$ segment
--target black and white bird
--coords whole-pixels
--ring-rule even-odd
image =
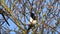
[[[29,30],[33,27],[34,27],[37,22],[37,20],[35,14],[31,12],[30,15],[30,23],[28,29]]]

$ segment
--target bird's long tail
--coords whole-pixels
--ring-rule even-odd
[[[3,17],[7,24],[10,26],[6,19],[5,18],[4,14],[2,14]]]

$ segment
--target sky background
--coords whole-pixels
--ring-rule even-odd
[[[13,30],[16,28],[17,31],[18,29],[18,28],[9,18],[8,20],[9,24],[10,24],[9,28]],[[46,7],[44,7],[43,11],[45,14],[47,10]],[[60,28],[57,27],[57,31],[59,31],[60,33]],[[0,15],[0,19],[3,19],[1,13]],[[11,32],[10,34],[17,34],[15,32]],[[49,3],[49,0],[47,0],[46,3],[43,4]],[[4,25],[3,23],[3,26],[7,26],[6,22]],[[9,5],[7,2],[9,1],[6,0],[6,5],[7,3]],[[52,21],[54,22],[53,25],[56,21],[56,20]],[[32,4],[32,0],[28,0],[31,2]],[[40,14],[41,16],[43,15],[41,14]],[[28,22],[27,19],[26,22]],[[29,17],[28,14],[27,16]],[[23,17],[22,20],[24,19]],[[29,34],[31,34],[30,32]],[[57,32],[56,34],[58,34]],[[52,0],[52,2],[53,2],[53,1]],[[57,4],[56,5],[57,7]],[[34,7],[35,7],[35,6],[34,5]],[[27,10],[27,12],[28,12],[28,11]],[[57,12],[56,11],[56,13],[57,13]],[[59,15],[60,17],[60,14]],[[51,16],[52,18],[52,15]]]

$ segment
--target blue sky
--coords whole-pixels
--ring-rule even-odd
[[[13,30],[16,28],[17,31],[18,27],[9,19],[8,20],[9,24],[10,24],[9,28]],[[46,13],[46,9],[47,11],[46,7],[44,7],[43,12]],[[15,32],[11,32],[10,34],[15,34]],[[57,30],[60,31],[60,30],[57,26]],[[48,0],[45,2],[49,3],[49,0]],[[32,4],[32,0],[28,0],[31,2]],[[26,24],[28,22],[26,19]],[[1,14],[0,17],[1,18],[2,18]],[[28,14],[27,16],[29,17]],[[24,19],[23,17],[22,20]],[[54,20],[53,22],[55,22]],[[7,4],[7,1],[6,2]],[[9,5],[9,4],[8,3],[8,5]],[[35,5],[34,6],[35,8]],[[28,10],[27,9],[27,11],[28,11]],[[59,15],[60,15],[60,14],[59,13]],[[41,14],[41,16],[42,16],[42,15]],[[52,18],[52,15],[51,16]],[[4,25],[5,27],[5,24]],[[30,34],[31,34],[31,33],[30,32]],[[56,32],[56,34],[57,34],[57,33]]]

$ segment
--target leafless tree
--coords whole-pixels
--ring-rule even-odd
[[[56,32],[59,34],[60,34],[60,31],[58,31],[60,28],[59,29],[60,25],[59,26],[60,22],[60,0],[1,0],[0,2],[0,6],[4,7],[2,9],[6,10],[2,13],[6,12],[6,15],[8,12],[8,16],[4,15],[8,18],[5,19],[10,19],[10,20],[14,22],[12,23],[15,23],[17,25],[18,29],[18,31],[15,30],[13,31],[17,33],[15,34],[29,34],[31,32],[33,34],[49,34],[51,31],[51,34],[56,34]],[[28,29],[30,21],[30,12],[33,12],[35,15],[37,19],[37,24],[35,24],[35,27],[34,25],[31,29],[30,28],[28,32]],[[6,29],[6,31],[7,31],[7,30]]]

